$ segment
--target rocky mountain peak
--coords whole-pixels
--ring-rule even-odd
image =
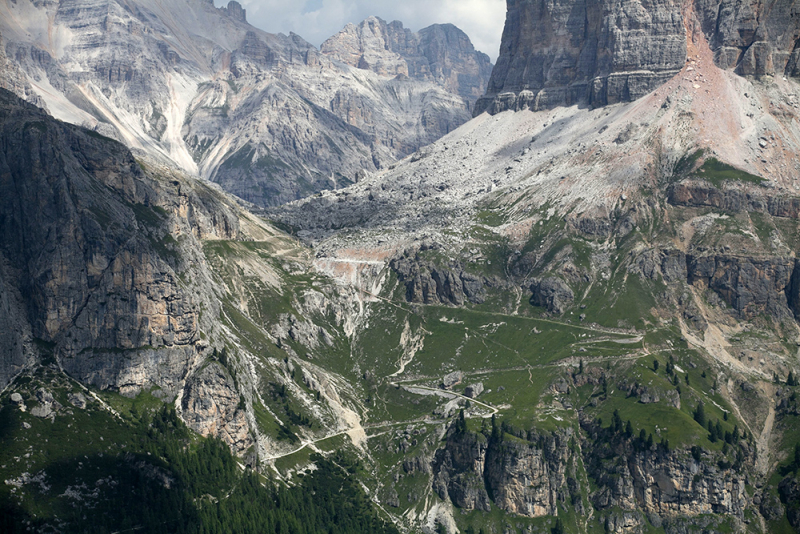
[[[45,106],[60,120],[82,125],[120,141],[131,148],[218,183],[232,193],[260,205],[278,204],[351,183],[364,173],[374,172],[442,137],[471,118],[471,106],[484,92],[492,67],[487,57],[475,51],[467,36],[453,26],[433,27],[414,34],[399,22],[387,23],[375,17],[341,31],[331,55],[343,63],[331,60],[298,35],[268,34],[247,23],[246,10],[235,0],[218,7],[206,0],[107,0],[99,10],[93,0],[49,2],[0,0],[0,23],[7,59],[0,58],[0,84],[27,100]]]
[[[387,23],[381,19],[373,16],[366,19],[357,26],[351,23],[337,34],[324,42],[321,48],[322,53],[349,65],[366,70],[372,71],[385,76],[394,76],[400,74],[408,75],[408,65],[399,51],[404,49],[412,34],[398,22]]]
[[[226,8],[222,8],[223,11],[232,18],[240,22],[245,23],[247,22],[246,17],[246,11],[238,1],[232,0],[228,4]]]
[[[361,69],[371,71],[383,76],[407,76],[412,79],[435,82],[473,103],[482,93],[491,72],[491,63],[488,56],[476,50],[467,35],[452,24],[430,26],[415,33],[405,27],[400,21],[387,22],[375,16],[366,19],[357,25],[349,24],[341,31],[323,43],[320,52],[331,58]]]
[[[493,72],[486,95],[476,105],[475,114],[500,112],[509,109],[550,109],[563,105],[585,104],[597,106],[636,100],[663,84],[685,67],[688,49],[700,38],[711,48],[717,66],[744,75],[796,75],[798,54],[795,48],[800,36],[795,3],[787,2],[752,3],[744,1],[701,0],[696,2],[637,0],[590,2],[583,0],[562,0],[544,3],[530,0],[509,0],[506,24],[497,65]]]

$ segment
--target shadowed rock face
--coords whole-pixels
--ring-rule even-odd
[[[660,86],[683,68],[687,53],[687,32],[702,30],[719,67],[733,70],[742,75],[798,75],[798,56],[795,46],[800,36],[800,20],[797,3],[783,0],[758,3],[741,0],[700,0],[694,4],[695,12],[687,11],[681,0],[636,0],[591,2],[584,0],[508,0],[508,13],[499,58],[491,78],[486,96],[478,101],[474,110],[476,115],[486,111],[493,114],[508,110],[532,109],[536,110],[576,104],[599,106],[635,100]]]
[[[198,236],[236,236],[239,221],[209,193],[205,200],[173,181],[176,195],[165,194],[164,187],[145,174],[125,147],[85,130],[54,121],[42,111],[0,89],[0,267],[3,271],[2,298],[9,320],[18,323],[13,332],[0,332],[3,343],[1,385],[23,366],[36,356],[17,353],[13,347],[36,339],[43,347],[42,354],[56,357],[64,369],[80,379],[103,388],[112,387],[127,393],[152,384],[173,392],[185,376],[198,348],[201,320],[198,313],[204,292],[181,287],[176,272],[192,262]],[[183,238],[192,248],[177,242],[173,235]]]
[[[194,372],[209,346],[200,333],[211,333],[219,315],[214,282],[202,252],[202,239],[236,239],[239,234],[239,215],[218,192],[166,170],[143,170],[125,146],[87,130],[56,121],[42,111],[0,88],[0,387],[4,387],[20,370],[38,363],[57,363],[67,374],[84,383],[130,395],[155,386],[166,401],[183,391],[182,415],[189,426],[202,434],[219,436],[239,455],[253,445],[240,391],[226,370],[214,363]]]

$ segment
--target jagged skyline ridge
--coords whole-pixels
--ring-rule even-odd
[[[248,21],[255,26],[273,33],[296,33],[316,46],[320,46],[323,41],[349,23],[357,24],[369,16],[377,16],[387,21],[398,20],[413,31],[438,23],[453,23],[468,34],[477,49],[489,55],[493,62],[497,59],[505,17],[505,0],[439,0],[433,3],[422,0],[408,0],[404,2],[394,2],[387,0],[307,0],[303,2],[284,2],[280,0],[241,0],[242,5],[247,9]],[[228,3],[218,0],[214,3],[218,6]]]

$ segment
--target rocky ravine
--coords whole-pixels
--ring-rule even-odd
[[[296,35],[270,35],[247,24],[245,10],[235,0],[221,9],[204,0],[138,1],[132,5],[111,1],[37,2],[4,0],[0,5],[0,28],[7,60],[3,60],[5,85],[23,97],[46,105],[56,118],[93,129],[144,153],[221,184],[228,191],[259,205],[273,205],[355,182],[364,172],[373,172],[444,135],[469,119],[472,102],[482,93],[491,67],[486,57],[473,49],[467,37],[453,26],[432,27],[407,38],[414,49],[404,50],[409,76],[397,78],[395,73],[359,69],[327,56]],[[367,40],[360,45],[367,57],[382,43]]]

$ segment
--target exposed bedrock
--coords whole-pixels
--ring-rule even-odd
[[[466,272],[457,266],[441,267],[427,261],[405,257],[393,260],[389,266],[397,273],[399,280],[406,285],[406,297],[409,302],[425,304],[449,304],[460,306],[467,302],[479,304],[485,300],[485,288],[491,281]]]
[[[764,314],[779,320],[793,316],[788,303],[792,298],[792,279],[795,268],[795,260],[791,258],[762,258],[740,257],[716,255],[699,257],[687,256],[688,282],[693,285],[710,289],[715,292],[742,317],[751,318]]]
[[[203,255],[201,239],[237,239],[240,219],[232,204],[216,191],[166,170],[144,170],[123,145],[90,131],[54,120],[42,111],[0,88],[0,316],[0,388],[22,370],[36,363],[59,364],[64,371],[82,383],[132,396],[147,388],[167,402],[183,393],[183,415],[190,427],[203,434],[219,436],[241,455],[253,444],[240,393],[224,369],[212,363],[196,371],[210,344],[200,333],[213,334],[219,314],[218,291]]]
[[[188,426],[202,435],[215,435],[227,442],[237,453],[242,454],[254,443],[247,420],[243,399],[237,389],[235,382],[219,364],[212,363],[196,373],[187,383],[182,400],[183,415]]]
[[[702,290],[709,289],[718,294],[722,299],[739,317],[749,319],[762,315],[766,315],[780,321],[795,316],[800,317],[797,313],[800,308],[800,266],[795,258],[786,256],[740,256],[717,254],[688,254],[672,249],[646,251],[634,259],[628,270],[649,279],[662,278],[666,283],[685,282]]]
[[[790,0],[775,0],[758,3],[741,0],[699,0],[693,3],[695,11],[686,10],[682,0],[633,0],[592,2],[585,0],[508,0],[508,11],[499,57],[485,96],[475,105],[475,114],[527,109],[537,110],[576,104],[599,106],[636,100],[670,79],[685,65],[687,53],[687,27],[701,30],[714,54],[716,64],[721,68],[733,70],[741,75],[797,75],[799,51],[795,49],[800,33],[799,7]]]
[[[489,56],[476,50],[465,33],[451,24],[434,24],[415,33],[405,28],[399,20],[388,23],[376,17],[370,17],[357,25],[349,24],[341,31],[321,44],[321,52],[325,55],[361,69],[370,70],[385,76],[398,76],[438,83],[451,92],[458,95],[471,104],[484,93],[492,68]]]
[[[676,206],[697,207],[711,207],[736,212],[752,212],[767,213],[775,217],[796,219],[800,218],[800,198],[774,194],[764,191],[729,188],[720,189],[704,182],[690,181],[685,181],[673,185],[668,192],[668,199],[669,203]]]
[[[67,373],[100,387],[135,388],[153,383],[174,393],[198,347],[200,325],[199,308],[205,292],[189,290],[179,281],[176,271],[198,268],[202,272],[202,263],[197,263],[198,237],[234,238],[238,232],[238,219],[209,191],[187,187],[179,181],[158,183],[145,174],[125,147],[84,130],[54,121],[41,111],[18,100],[9,93],[0,92],[0,253],[5,259],[4,271],[20,292],[6,291],[3,301],[16,311],[10,316],[29,325],[18,332],[39,340],[44,351],[58,357]],[[11,349],[1,360],[17,363],[22,358]],[[198,275],[199,284],[207,277]]]
[[[569,436],[563,432],[552,435],[537,437],[530,443],[519,440],[502,440],[468,432],[450,432],[445,447],[437,452],[433,465],[434,479],[434,488],[442,499],[450,499],[456,506],[468,510],[477,509],[487,511],[491,510],[490,501],[503,510],[522,516],[537,517],[558,514],[557,503],[566,499],[567,491],[566,474],[569,454],[568,447]]]

